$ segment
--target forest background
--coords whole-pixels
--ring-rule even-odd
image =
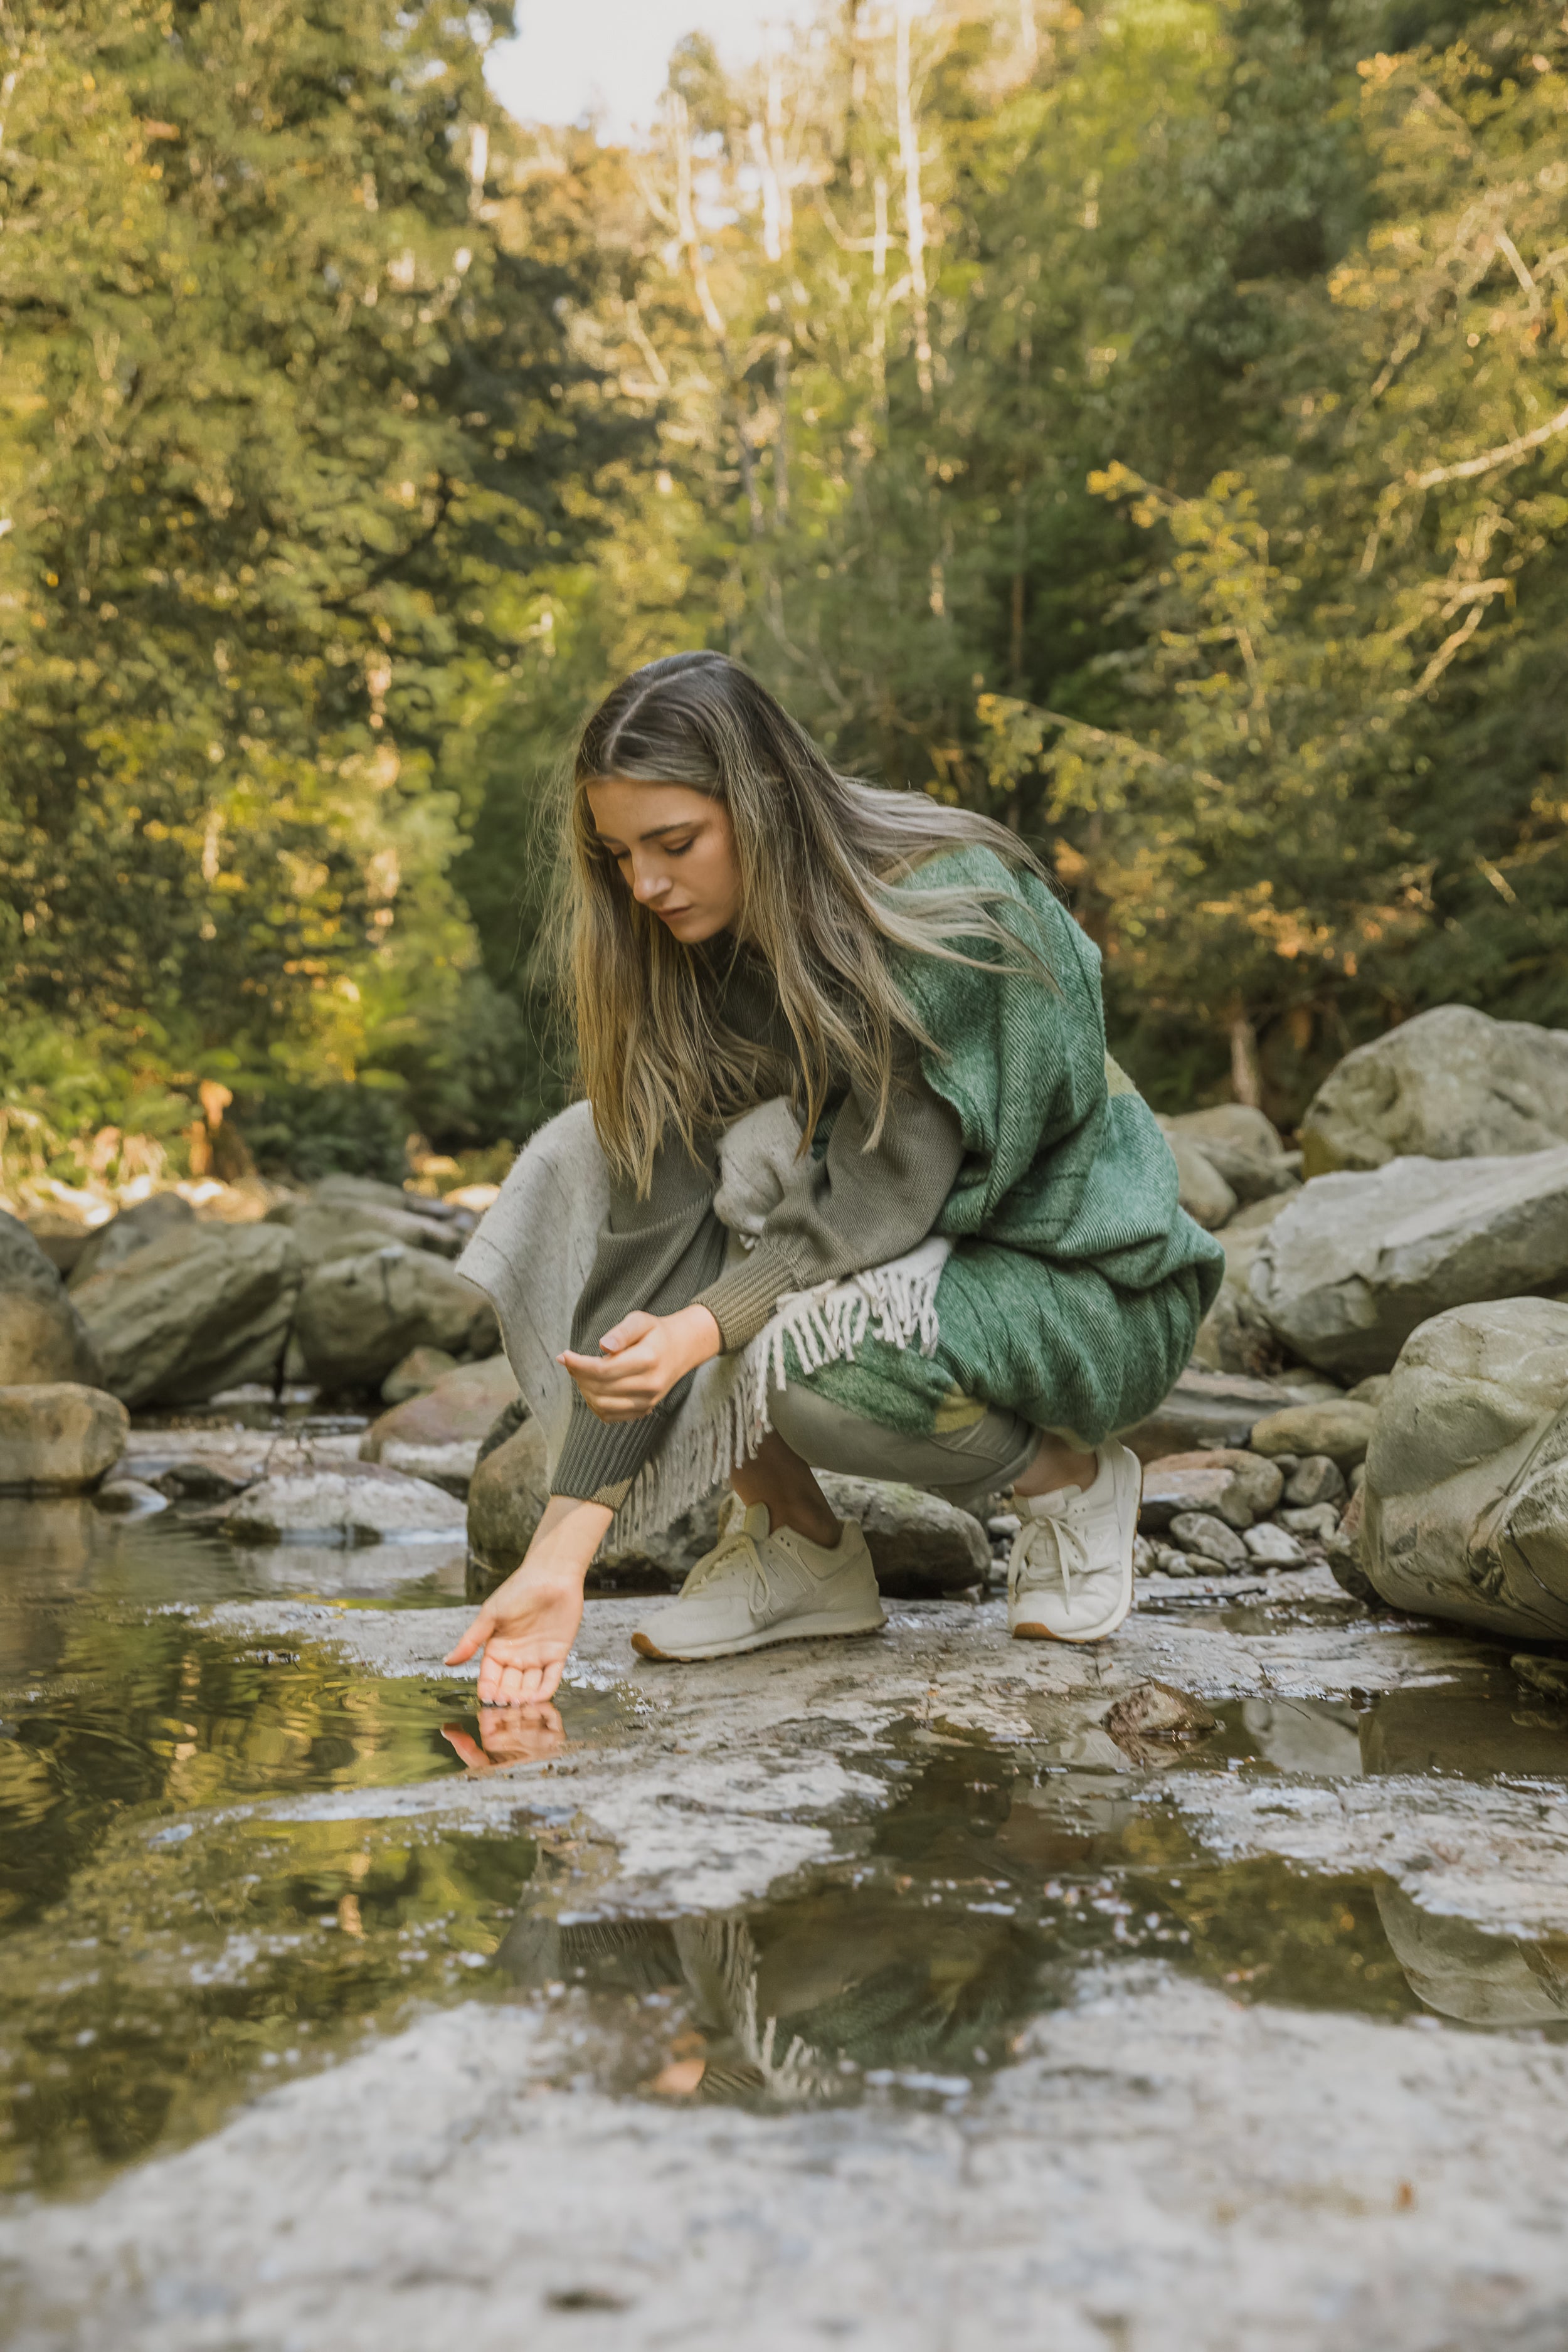
[[[623,669],[683,646],[715,644],[752,665],[849,770],[989,810],[1036,845],[1104,951],[1110,1042],[1159,1108],[1257,1100],[1286,1127],[1346,1047],[1437,1001],[1568,1026],[1568,19],[1536,0],[838,0],[740,76],[687,42],[646,150],[515,123],[486,94],[483,56],[510,16],[405,0],[0,0],[0,1133],[12,1184],[342,1168],[396,1178],[415,1160],[483,1175],[569,1094],[573,1074],[539,947],[562,755],[584,711]]]

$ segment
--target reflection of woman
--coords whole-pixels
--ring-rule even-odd
[[[502,1940],[498,1963],[515,1981],[536,1986],[581,1974],[595,1990],[647,1996],[683,1983],[691,1999],[690,2015],[710,2042],[697,2086],[709,2097],[753,2092],[789,2102],[841,2098],[856,2070],[893,2066],[949,2073],[999,2055],[1005,2037],[1029,2002],[1035,1960],[1028,1942],[1008,1920],[920,1912],[879,1890],[825,1889],[753,1915],[685,1916],[669,1923],[616,1921],[562,1926],[525,1909]]]
[[[578,753],[571,824],[576,1039],[594,1124],[581,1183],[607,1181],[607,1213],[562,1363],[576,1392],[552,1470],[552,1498],[522,1564],[486,1603],[450,1663],[485,1647],[480,1698],[526,1701],[552,1692],[580,1622],[584,1575],[618,1509],[652,1491],[681,1507],[680,1476],[716,1450],[691,1417],[721,1407],[746,1454],[732,1476],[745,1516],[636,1639],[648,1655],[700,1659],[805,1635],[873,1631],[883,1620],[863,1535],[834,1518],[812,1467],[905,1479],[963,1499],[1011,1486],[1022,1524],[1009,1577],[1014,1633],[1087,1642],[1114,1631],[1130,1607],[1139,1465],[1110,1433],[1152,1409],[1182,1368],[1221,1268],[1220,1252],[1177,1208],[1174,1167],[1151,1113],[1105,1055],[1097,955],[1011,835],[976,816],[843,778],[764,690],[725,657],[700,652],[653,664],[619,685],[588,725]],[[531,1152],[568,1167],[572,1112],[529,1148],[464,1265],[497,1298],[510,1350],[526,1261],[560,1251],[536,1224],[506,1244],[508,1199],[531,1199]],[[724,1192],[731,1225],[751,1225],[747,1255],[729,1247]]]

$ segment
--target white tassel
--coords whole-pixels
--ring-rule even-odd
[[[616,1520],[612,1539],[617,1546],[661,1528],[699,1502],[758,1448],[770,1429],[768,1391],[788,1385],[787,1341],[792,1344],[808,1377],[831,1363],[855,1360],[855,1350],[869,1332],[886,1344],[900,1348],[915,1343],[929,1360],[941,1339],[936,1294],[952,1244],[933,1235],[902,1258],[849,1278],[786,1296],[765,1328],[724,1370],[708,1412],[679,1432],[674,1430],[639,1474]]]

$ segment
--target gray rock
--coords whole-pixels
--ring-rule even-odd
[[[437,1381],[376,1418],[360,1441],[360,1461],[386,1461],[389,1446],[472,1446],[471,1471],[477,1462],[480,1444],[517,1393],[517,1382],[504,1355],[488,1355],[475,1364],[455,1364]],[[432,1347],[425,1355],[438,1355]]]
[[[1281,1509],[1277,1515],[1279,1524],[1299,1537],[1303,1537],[1321,1545],[1326,1544],[1339,1533],[1340,1515],[1331,1503],[1319,1503],[1314,1505]]]
[[[991,1571],[991,1552],[982,1524],[973,1515],[921,1489],[900,1483],[821,1473],[819,1482],[831,1508],[840,1519],[857,1521],[862,1528],[881,1591],[889,1598],[929,1598],[985,1583]],[[732,1495],[724,1498],[719,1522],[721,1532],[732,1523],[743,1507]]]
[[[447,1372],[457,1370],[457,1360],[445,1350],[434,1348],[415,1348],[393,1370],[383,1383],[381,1392],[383,1402],[390,1408],[428,1392]]]
[[[1287,1154],[1282,1139],[1261,1110],[1238,1104],[1226,1104],[1160,1121],[1169,1139],[1194,1146],[1241,1203],[1260,1202],[1273,1195],[1295,1190],[1299,1182],[1293,1155]]]
[[[129,1430],[129,1416],[121,1402],[98,1389],[74,1382],[44,1382],[0,1387],[0,1490],[69,1492],[92,1487],[122,1455]]]
[[[181,1459],[153,1472],[147,1482],[169,1500],[204,1503],[229,1498],[258,1484],[266,1472],[263,1465],[245,1468],[195,1457]]]
[[[0,1211],[0,1386],[66,1382],[94,1386],[101,1384],[102,1371],[89,1337],[58,1273],[23,1223]]]
[[[1172,1518],[1169,1531],[1176,1545],[1184,1552],[1218,1564],[1222,1568],[1232,1570],[1244,1570],[1248,1564],[1248,1553],[1243,1538],[1231,1526],[1208,1513],[1183,1512]]]
[[[1215,1236],[1226,1254],[1226,1271],[1219,1296],[1200,1326],[1194,1346],[1194,1362],[1215,1373],[1241,1374],[1265,1380],[1279,1370],[1283,1354],[1279,1338],[1250,1295],[1249,1273],[1267,1230],[1289,1204],[1294,1193],[1284,1192],[1241,1208]]]
[[[1181,1206],[1200,1224],[1210,1229],[1224,1225],[1237,1207],[1237,1196],[1197,1145],[1172,1131],[1171,1122],[1162,1121],[1178,1172],[1178,1196]]]
[[[106,1515],[136,1517],[153,1516],[170,1508],[169,1498],[156,1487],[130,1476],[111,1476],[96,1489],[92,1498],[96,1508]]]
[[[1341,1501],[1346,1491],[1345,1480],[1335,1460],[1328,1454],[1313,1454],[1300,1460],[1288,1476],[1284,1491],[1287,1503],[1299,1507],[1330,1506]]]
[[[176,1192],[159,1192],[121,1212],[92,1233],[74,1264],[68,1284],[73,1290],[93,1276],[112,1271],[133,1254],[163,1240],[173,1234],[195,1229],[197,1222],[193,1207]]]
[[[384,1225],[388,1234],[449,1257],[457,1255],[478,1220],[469,1213],[434,1199],[364,1178],[334,1174],[313,1186],[310,1200],[321,1205],[351,1210]]]
[[[1495,1020],[1468,1006],[1453,1005],[1430,1010],[1351,1053],[1332,1072],[1309,1107],[1301,1130],[1308,1175],[1347,1170],[1374,1170],[1401,1156],[1449,1160],[1531,1153],[1568,1141],[1568,1034],[1527,1024]]]
[[[1194,1364],[1185,1370],[1163,1403],[1144,1421],[1120,1433],[1122,1441],[1146,1464],[1206,1445],[1245,1449],[1255,1423],[1292,1402],[1289,1391],[1271,1381],[1203,1369]]]
[[[1291,1352],[1331,1374],[1354,1380],[1389,1369],[1409,1333],[1436,1314],[1476,1301],[1547,1291],[1568,1278],[1568,1147],[1468,1160],[1403,1158],[1372,1173],[1328,1175],[1308,1184],[1269,1229],[1250,1270],[1252,1297]]]
[[[1387,1387],[1389,1374],[1374,1374],[1363,1379],[1347,1391],[1351,1402],[1371,1404],[1375,1407]]]
[[[1152,1677],[1136,1685],[1114,1703],[1104,1719],[1104,1727],[1119,1748],[1137,1763],[1147,1764],[1173,1760],[1182,1748],[1188,1748],[1210,1737],[1219,1727],[1218,1720],[1199,1698]]]
[[[1398,1607],[1428,1612],[1529,1640],[1568,1637],[1568,1306],[1534,1298],[1470,1305],[1433,1318],[1408,1339],[1378,1410],[1376,1432],[1367,1455],[1361,1561],[1377,1593]]]
[[[881,1591],[892,1598],[922,1598],[985,1582],[992,1561],[983,1526],[973,1515],[935,1496],[903,1484],[826,1474],[818,1481],[831,1507],[840,1518],[858,1520],[863,1530]]]
[[[1302,1481],[1308,1462],[1315,1457],[1327,1457],[1343,1473],[1364,1457],[1377,1420],[1373,1407],[1340,1399],[1289,1407],[1256,1423],[1250,1444],[1258,1454],[1270,1458],[1293,1455],[1299,1458],[1292,1481]],[[1329,1499],[1329,1489],[1314,1494],[1302,1485],[1289,1496],[1292,1502]]]
[[[103,1385],[130,1406],[195,1403],[247,1382],[273,1383],[279,1373],[303,1271],[292,1239],[279,1227],[260,1223],[238,1225],[206,1223],[179,1230],[137,1252],[116,1269],[94,1276],[73,1293],[73,1301],[102,1360]]]
[[[1286,1528],[1270,1521],[1264,1521],[1247,1529],[1242,1538],[1247,1554],[1251,1560],[1268,1568],[1290,1568],[1301,1565],[1306,1556],[1300,1541]]]
[[[1174,1546],[1155,1541],[1149,1545],[1150,1571],[1179,1579],[1194,1578],[1201,1572],[1198,1562]]]
[[[522,1559],[549,1500],[546,1440],[541,1424],[527,1417],[498,1444],[490,1447],[483,1441],[468,1494],[467,1528],[470,1559],[477,1572],[476,1590],[481,1593],[511,1571]]]
[[[346,1204],[323,1203],[309,1201],[281,1202],[268,1212],[266,1222],[284,1227],[291,1235],[306,1269],[344,1257],[374,1252],[395,1239],[416,1248],[424,1246],[423,1229],[413,1226],[415,1221],[372,1214]],[[399,1223],[407,1230],[395,1230]]]
[[[329,1391],[377,1389],[395,1364],[416,1346],[437,1346],[458,1357],[488,1357],[499,1349],[499,1331],[491,1306],[466,1279],[432,1254],[392,1242],[376,1252],[328,1262],[310,1271],[300,1297],[294,1328],[311,1380]]]
[[[642,1584],[659,1577],[672,1589],[677,1589],[700,1559],[717,1545],[726,1508],[732,1497],[721,1489],[680,1515],[666,1528],[619,1543],[605,1541],[591,1571],[590,1589],[620,1590],[629,1580]]]
[[[224,1532],[237,1541],[255,1543],[303,1540],[352,1545],[407,1537],[460,1534],[465,1517],[462,1504],[439,1486],[397,1474],[379,1465],[339,1462],[322,1465],[303,1463],[271,1473],[231,1505],[222,1521]]]
[[[1145,1468],[1140,1521],[1143,1528],[1156,1529],[1168,1526],[1179,1511],[1210,1512],[1234,1528],[1241,1529],[1279,1504],[1285,1482],[1277,1466],[1258,1456],[1235,1449],[1214,1449],[1169,1456]]]

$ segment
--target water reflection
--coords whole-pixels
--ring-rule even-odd
[[[555,1706],[545,1703],[524,1707],[482,1706],[478,1711],[478,1739],[462,1723],[447,1722],[441,1725],[441,1735],[468,1772],[497,1770],[517,1763],[544,1760],[564,1749],[567,1736],[563,1715]]]
[[[1489,1935],[1461,1919],[1424,1910],[1397,1886],[1387,1883],[1377,1889],[1378,1908],[1384,1930],[1415,1992],[1436,2013],[1472,2026],[1497,2028],[1563,2024],[1568,2018],[1568,1937],[1531,1939]]]

